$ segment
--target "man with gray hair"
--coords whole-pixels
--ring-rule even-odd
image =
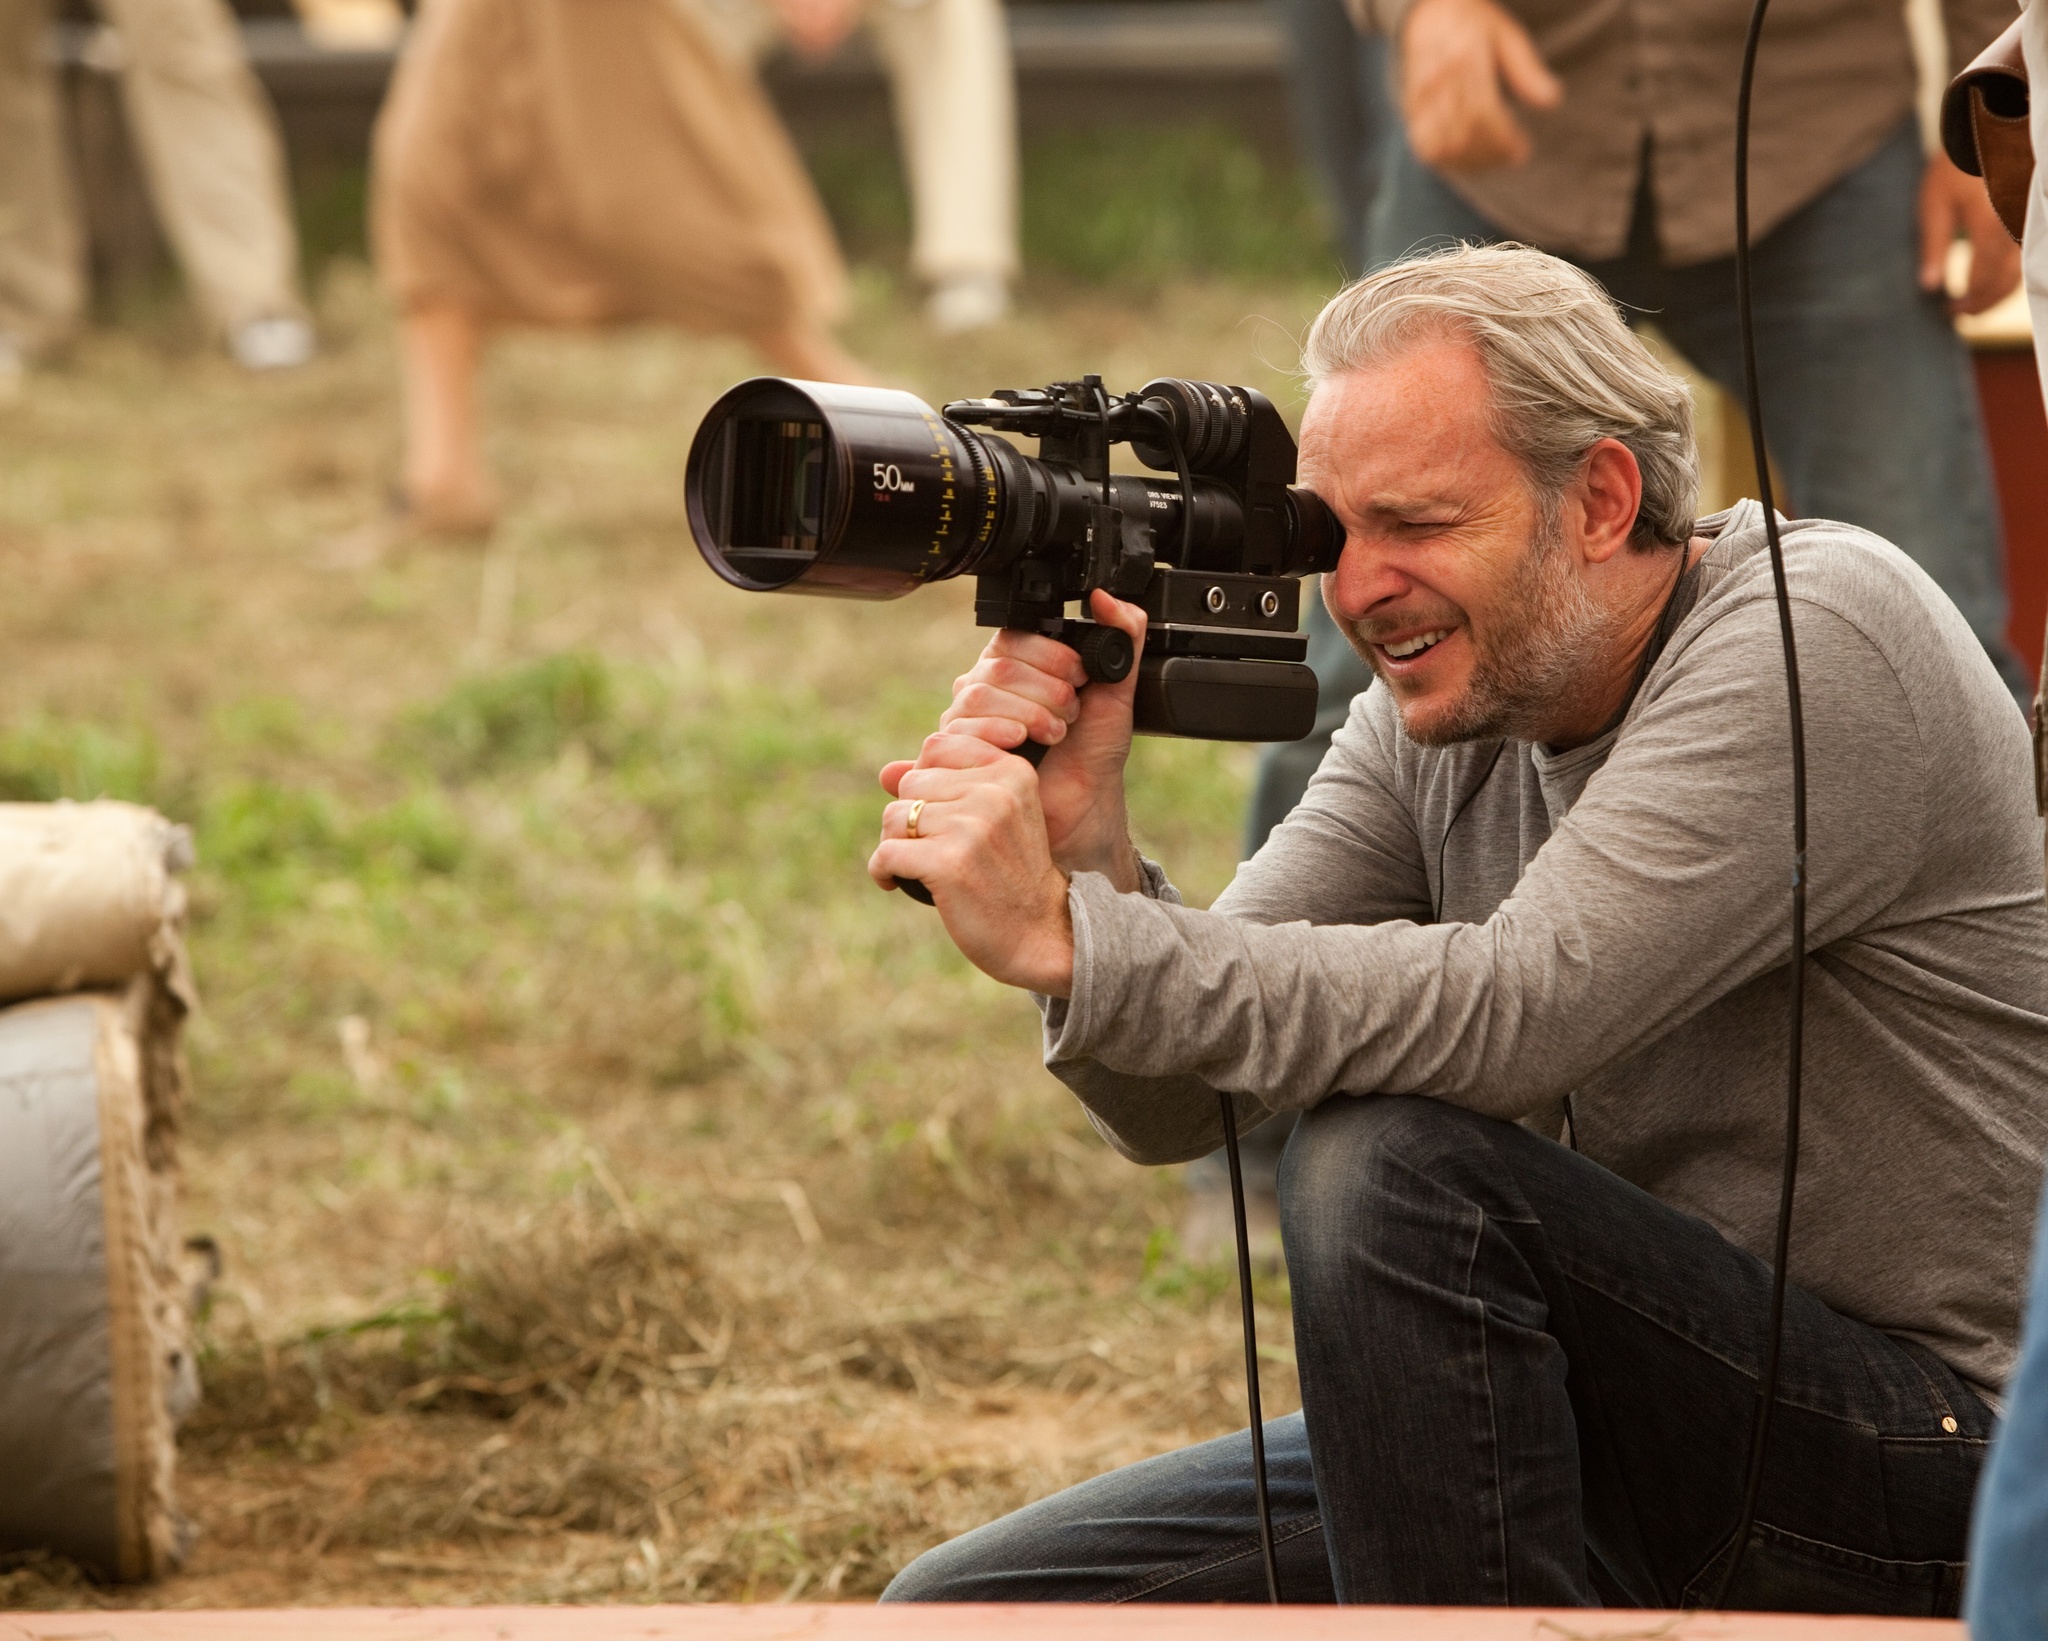
[[[1494,246],[1384,268],[1334,299],[1311,331],[1300,472],[1347,532],[1323,598],[1375,674],[1300,805],[1209,911],[1189,909],[1131,843],[1123,797],[1132,687],[1090,685],[1071,651],[1039,635],[999,634],[915,762],[891,763],[875,879],[921,878],[962,951],[992,976],[1040,995],[1048,1063],[1123,1155],[1175,1163],[1220,1142],[1219,1089],[1242,1127],[1300,1110],[1280,1192],[1303,1411],[1267,1425],[1282,1586],[1291,1601],[1680,1607],[1713,1599],[1731,1551],[1767,1328],[1786,1063],[1790,773],[1785,688],[1762,516],[1753,502],[1698,521],[1689,401],[1587,275],[1540,251]],[[1806,519],[1783,527],[1805,691],[1812,831],[1805,1118],[1779,1415],[1734,1605],[1919,1614],[1956,1609],[1971,1492],[2007,1371],[2048,1116],[2048,940],[2024,721],[1962,616],[1898,548],[1848,525]],[[925,1554],[890,1586],[892,1599],[1262,1600],[1247,1433],[1100,1476]],[[1142,639],[1143,615],[1098,592],[1093,613]],[[1008,752],[1028,735],[1051,747],[1037,769]]]

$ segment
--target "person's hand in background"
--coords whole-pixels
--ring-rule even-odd
[[[1548,109],[1558,105],[1564,92],[1520,22],[1492,0],[1416,0],[1402,22],[1400,36],[1400,97],[1408,141],[1418,160],[1442,171],[1478,170],[1525,163],[1532,151],[1531,140],[1514,112],[1509,98],[1531,108]]]
[[[1938,148],[1928,159],[1920,187],[1919,210],[1921,232],[1920,285],[1929,294],[1944,292],[1949,251],[1958,236],[1968,241],[1971,253],[1967,288],[1949,301],[1951,313],[1974,314],[1992,307],[2012,292],[2021,278],[2021,248],[2013,242],[1993,209],[1983,180],[1966,174]]]
[[[816,60],[830,56],[850,33],[858,20],[860,8],[858,0],[771,0],[776,15],[792,47],[804,58]]]

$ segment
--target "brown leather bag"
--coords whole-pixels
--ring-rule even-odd
[[[2034,166],[2030,132],[2028,79],[2021,46],[2021,22],[2017,20],[1946,87],[1941,108],[1941,135],[1947,154],[1960,169],[1985,179],[1988,196],[2003,225],[2016,242],[2022,240]]]

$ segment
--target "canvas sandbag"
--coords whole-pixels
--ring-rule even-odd
[[[122,988],[139,975],[153,973],[189,1004],[191,985],[179,932],[185,908],[184,890],[176,875],[191,864],[190,832],[148,809],[112,800],[87,803],[0,804],[0,1002],[95,988]]]
[[[198,1398],[176,1219],[176,1136],[184,1089],[180,1028],[195,999],[180,930],[185,898],[175,874],[190,862],[189,834],[150,811],[122,803],[0,805],[0,1004],[0,1039],[0,1551],[53,1550],[113,1579],[152,1578],[176,1564],[183,1538],[173,1496],[175,1424]]]
[[[0,1550],[54,1550],[110,1578],[153,1578],[177,1564],[183,1540],[173,1495],[175,1425],[197,1394],[172,1210],[175,1196],[166,1128],[174,1113],[151,1111],[143,1046],[153,986],[146,978],[122,993],[96,992],[0,1009],[0,1477]]]

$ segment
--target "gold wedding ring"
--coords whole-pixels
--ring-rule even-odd
[[[911,802],[906,824],[906,838],[914,840],[919,838],[919,822],[927,800],[919,799]]]

